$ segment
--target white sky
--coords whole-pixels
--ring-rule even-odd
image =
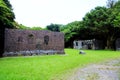
[[[85,15],[88,12],[92,9],[93,9],[97,6],[106,6],[106,0],[10,0],[11,5],[12,3],[13,10],[15,14],[16,18],[15,20],[20,24],[22,24],[29,27],[37,26],[44,27],[47,25],[52,24],[50,23],[59,24],[66,24],[74,21],[78,21],[82,20],[82,19]]]

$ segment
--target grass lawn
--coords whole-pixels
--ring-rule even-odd
[[[79,54],[79,50],[71,49],[65,49],[66,55],[55,55],[33,56],[28,57],[24,56],[20,57],[10,57],[0,58],[0,80],[64,80],[66,79],[62,79],[61,76],[67,76],[67,74],[71,74],[73,69],[80,67],[78,68],[83,67],[89,64],[97,63],[102,62],[108,60],[119,58],[120,58],[120,51],[114,51],[96,50],[85,50],[86,54],[81,55]]]

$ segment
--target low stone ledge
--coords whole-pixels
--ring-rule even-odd
[[[5,57],[10,56],[28,56],[41,55],[49,55],[60,54],[64,54],[66,53],[62,50],[63,51],[57,50],[34,50],[30,51],[26,51],[12,52],[4,52],[3,56]]]

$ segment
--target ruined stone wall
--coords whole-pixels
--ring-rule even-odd
[[[17,53],[21,52],[22,50],[22,53],[27,54],[31,53],[30,55],[34,54],[47,53],[47,54],[51,52],[56,53],[60,53],[60,54],[64,53],[64,34],[59,32],[54,32],[42,30],[40,31],[30,30],[26,30],[10,29],[6,29],[5,32],[5,48],[4,52],[5,51],[4,55],[12,53],[13,55],[13,53],[17,55]]]
[[[95,39],[90,39],[92,40],[84,40],[74,41],[74,48],[79,49],[91,49],[96,50],[99,49],[97,50],[102,49],[104,48],[103,45],[103,41]],[[77,46],[76,44],[77,41]]]

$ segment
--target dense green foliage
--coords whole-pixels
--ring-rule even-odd
[[[106,7],[97,7],[94,9],[93,9],[85,15],[82,21],[76,21],[66,24],[68,25],[51,24],[45,27],[47,28],[43,29],[40,27],[32,27],[32,28],[24,26],[25,25],[18,24],[18,23],[14,21],[15,16],[12,10],[12,6],[9,1],[10,0],[0,0],[0,33],[0,45],[1,43],[0,50],[0,56],[2,56],[2,54],[4,51],[4,34],[5,28],[16,28],[20,29],[37,30],[48,30],[60,32],[60,31],[64,33],[65,35],[65,47],[72,47],[73,43],[74,40],[85,39],[99,39],[104,41],[104,47],[107,47],[107,49],[115,49],[115,40],[120,37],[120,4],[120,0],[116,1],[117,0],[108,0],[107,5]]]
[[[47,30],[58,32],[60,32],[60,26],[62,25],[56,24],[51,24],[46,26]]]
[[[12,10],[12,8],[8,0],[0,0],[0,26],[2,27],[3,26],[7,28],[14,28],[15,27],[14,24],[14,18],[15,18],[14,14]]]
[[[61,33],[62,31],[65,35],[65,45],[66,43],[65,47],[69,47],[73,45],[73,40],[78,39],[80,39],[82,37],[83,38],[82,34],[81,36],[81,31],[83,28],[83,22],[81,21],[75,21],[71,23],[67,23],[69,24],[63,26],[62,28],[61,26]]]
[[[118,17],[120,16],[119,14],[120,14],[119,8],[118,8],[120,4],[120,1],[116,2],[115,4],[115,1],[113,6],[113,0],[110,1],[112,1],[111,4],[112,6],[110,8],[102,7],[97,7],[93,10],[91,10],[91,12],[86,14],[86,15],[83,20],[84,20],[85,27],[90,28],[94,31],[91,32],[94,33],[94,38],[96,38],[100,39],[104,41],[105,45],[107,48],[108,49],[115,49],[115,40],[119,37],[120,37],[119,33],[120,31],[120,23],[118,23],[119,21]]]
[[[61,32],[63,32],[65,35],[65,47],[73,47],[73,42],[74,40],[78,40],[83,39],[81,40],[90,39],[96,39],[103,40],[104,44],[104,48],[111,49],[115,49],[115,43],[116,39],[120,37],[120,22],[119,24],[120,20],[120,0],[116,1],[118,0],[109,0],[107,1],[107,5],[106,7],[102,7],[98,6],[94,9],[93,9],[84,16],[82,21],[76,21],[66,24],[68,25],[51,24],[46,26],[46,30]],[[36,27],[30,28],[23,25],[20,25],[19,28],[21,29],[38,30],[43,30],[42,28],[38,27]]]
[[[91,10],[91,12],[86,14],[86,15],[83,20],[84,21],[84,25],[86,28],[90,28],[92,31],[90,32],[94,35],[90,35],[92,36],[96,39],[104,40],[104,43],[106,43],[106,40],[110,40],[107,38],[110,38],[113,33],[112,31],[113,31],[114,26],[112,26],[111,21],[109,19],[110,15],[109,17],[110,13],[107,8],[103,7],[97,7],[93,10]]]
[[[64,78],[69,74],[73,74],[75,68],[81,68],[89,64],[92,64],[102,62],[108,60],[119,58],[120,58],[120,56],[119,51],[105,51],[85,50],[86,54],[80,55],[79,54],[79,50],[69,49],[65,49],[66,55],[58,55],[44,56],[46,55],[40,56],[22,57],[18,57],[0,58],[0,80],[68,80]]]
[[[20,24],[20,26],[18,23],[18,29],[29,30],[45,30],[43,28],[39,27],[28,27],[24,25]]]
[[[108,49],[115,49],[115,40],[120,37],[120,22],[119,24],[120,20],[120,1],[117,1],[117,2],[114,0],[108,0],[107,7],[99,7],[99,6],[94,9],[93,9],[85,15],[82,21],[76,21],[68,24],[64,26],[65,27],[61,29],[62,33],[63,31],[65,35],[65,39],[66,47],[71,47],[71,44],[73,44],[73,40],[82,39],[96,39],[103,40],[104,44],[104,48],[106,47]]]
[[[3,51],[4,53],[4,34],[5,28],[15,28],[15,24],[14,19],[15,18],[14,14],[12,10],[12,7],[9,1],[7,0],[0,0],[0,46],[1,44],[0,49],[0,56],[1,58]]]

